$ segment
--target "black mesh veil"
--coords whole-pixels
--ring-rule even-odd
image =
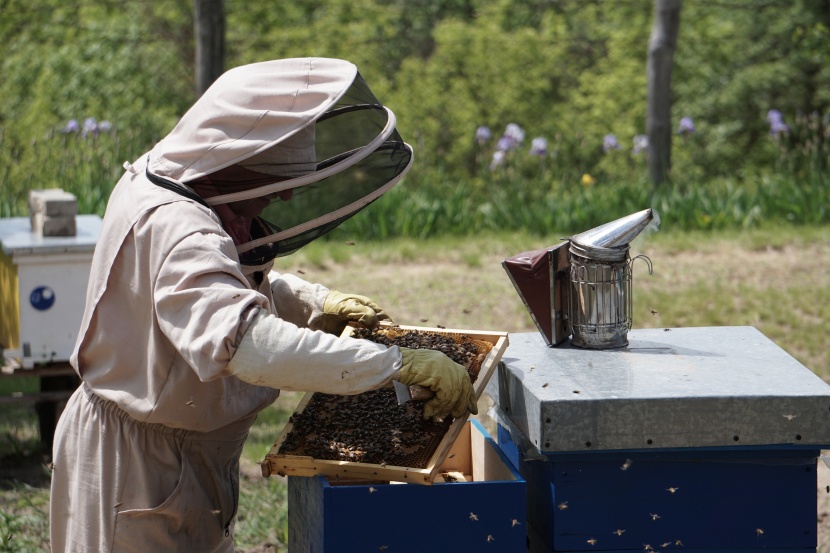
[[[394,114],[378,101],[358,73],[352,85],[331,108],[300,131],[294,139],[277,144],[256,159],[266,159],[266,165],[249,164],[243,173],[214,184],[222,193],[207,200],[216,210],[221,205],[235,212],[243,212],[245,206],[257,202],[258,216],[248,211],[252,219],[250,240],[238,245],[240,260],[245,265],[262,265],[277,257],[292,253],[311,241],[327,233],[377,199],[397,182],[410,167],[413,155],[411,147],[404,142],[396,130]],[[284,166],[281,165],[281,147],[288,152]],[[292,154],[292,146],[301,153]]]

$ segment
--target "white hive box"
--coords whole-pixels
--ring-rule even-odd
[[[26,217],[0,219],[0,336],[0,345],[4,350],[4,356],[28,368],[36,364],[68,360],[73,349],[83,313],[92,257],[103,222],[97,215],[81,215],[76,217],[76,234],[72,236],[44,236],[32,230],[30,218]]]

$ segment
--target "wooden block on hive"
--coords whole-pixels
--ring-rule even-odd
[[[75,236],[77,232],[76,222],[77,204],[76,197],[72,194],[61,189],[46,189],[42,190],[30,190],[28,199],[32,232],[45,236]]]
[[[411,401],[399,407],[394,390],[385,388],[351,396],[336,396],[318,393],[309,393],[305,395],[274,445],[261,463],[263,476],[274,474],[298,476],[324,475],[332,479],[361,479],[432,484],[452,446],[465,424],[467,417],[439,421],[423,420],[423,402]],[[445,349],[448,356],[466,355],[468,360],[465,364],[473,382],[476,398],[480,398],[508,344],[507,332],[500,332],[391,325],[383,325],[369,337],[366,331],[348,327],[342,339],[354,339],[359,336],[383,343],[399,345],[399,340],[421,339],[431,349]]]

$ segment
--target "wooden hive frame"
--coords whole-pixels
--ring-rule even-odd
[[[458,418],[453,421],[424,468],[386,465],[337,460],[317,459],[309,456],[289,455],[279,453],[282,445],[293,428],[293,424],[290,419],[283,429],[279,437],[261,463],[262,473],[265,478],[274,474],[285,476],[308,476],[323,475],[332,480],[392,481],[430,485],[435,481],[442,465],[458,437],[466,426],[467,416]],[[508,345],[508,334],[504,332],[421,327],[417,326],[395,325],[398,329],[450,335],[458,335],[492,344],[492,348],[482,364],[474,385],[476,399],[480,399],[488,382]],[[302,413],[314,396],[314,391],[305,394],[295,410],[295,415]],[[347,327],[343,336],[350,336],[353,329]]]

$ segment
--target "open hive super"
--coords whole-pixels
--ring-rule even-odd
[[[340,396],[317,393],[306,394],[276,443],[262,463],[263,472],[266,476],[272,473],[305,476],[323,474],[332,477],[408,481],[431,483],[436,471],[467,419],[424,420],[423,415],[424,401],[411,401],[399,406],[393,388],[384,388],[350,396]],[[391,346],[437,349],[467,369],[478,399],[507,345],[507,333],[488,333],[389,325],[371,330],[348,327],[345,339],[365,339]]]

